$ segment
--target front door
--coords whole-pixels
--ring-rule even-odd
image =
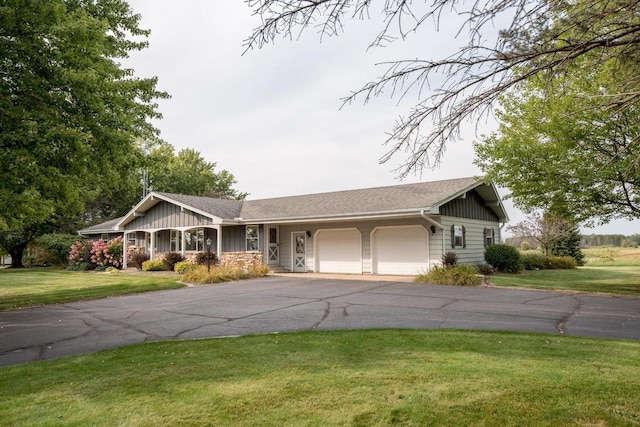
[[[293,259],[292,272],[306,272],[306,232],[293,232],[292,235],[292,246]]]
[[[270,265],[279,265],[279,231],[278,226],[268,226],[268,234],[267,264]]]

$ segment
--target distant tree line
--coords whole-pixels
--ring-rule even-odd
[[[634,234],[630,236],[627,236],[619,234],[591,234],[589,235],[581,235],[580,246],[584,248],[602,246],[632,247],[636,247],[640,246],[640,234]],[[505,239],[505,243],[512,246],[526,250],[531,249],[538,249],[538,245],[533,237],[528,239],[525,237],[517,236],[515,237],[509,237]]]
[[[638,247],[640,243],[640,234],[634,234],[630,236],[626,236],[619,234],[592,234],[590,235],[582,235],[581,244],[582,247],[607,246],[630,247]]]

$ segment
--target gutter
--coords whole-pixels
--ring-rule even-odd
[[[442,235],[442,254],[444,257],[445,251],[445,247],[444,230],[444,226],[437,222],[431,218],[425,215],[425,211],[423,208],[420,212],[421,217],[423,217],[426,221],[435,226],[439,228],[440,228]]]

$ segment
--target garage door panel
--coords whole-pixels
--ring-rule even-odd
[[[339,230],[320,230],[316,236],[317,246],[317,271],[325,273],[351,273],[362,274],[361,247],[361,233],[356,229],[341,229]]]
[[[407,227],[385,227],[374,230],[374,273],[379,274],[392,274],[411,275],[416,274],[427,269],[428,265],[428,237],[426,229],[421,226],[411,226]]]

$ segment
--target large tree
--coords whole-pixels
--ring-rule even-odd
[[[525,210],[544,209],[579,222],[596,222],[605,223],[614,218],[634,219],[640,217],[640,121],[639,106],[631,105],[624,109],[601,109],[600,98],[608,96],[611,87],[616,87],[626,78],[625,71],[614,62],[596,65],[597,58],[584,58],[575,62],[566,75],[554,77],[556,81],[534,77],[513,94],[501,98],[501,108],[497,114],[501,124],[496,132],[476,143],[477,163],[489,179],[509,189],[516,205]]]
[[[430,37],[419,30],[427,24],[439,25],[446,14],[466,17],[458,34],[468,38],[460,49],[443,58],[394,59],[387,63],[387,70],[378,80],[365,84],[344,100],[348,102],[362,96],[365,101],[391,87],[391,92],[400,97],[417,88],[425,90],[406,116],[400,118],[388,137],[389,153],[380,160],[385,161],[396,153],[407,153],[406,161],[399,171],[402,177],[416,168],[437,165],[448,142],[458,138],[460,125],[468,120],[476,120],[491,110],[498,97],[536,76],[552,79],[556,75],[564,75],[574,62],[586,54],[600,58],[591,65],[597,69],[603,64],[614,62],[625,77],[609,87],[605,97],[592,93],[598,100],[599,108],[614,109],[620,112],[637,105],[640,98],[640,0],[492,0],[464,2],[455,0],[436,0],[431,2],[351,0],[246,0],[262,22],[246,40],[247,49],[258,48],[280,36],[295,37],[307,27],[315,28],[324,36],[332,36],[344,31],[344,20],[382,15],[381,29],[371,46],[390,46],[392,42],[409,37]],[[494,40],[495,25],[503,26]]]
[[[148,120],[159,117],[155,100],[168,95],[156,90],[156,78],[137,78],[132,70],[123,68],[118,61],[132,51],[144,48],[148,32],[139,28],[139,18],[123,0],[4,0],[0,7],[0,243],[12,256],[14,266],[21,266],[22,252],[28,243],[37,236],[56,229],[69,218],[78,216],[86,202],[107,188],[119,187],[140,156],[135,140],[154,137],[157,132]]]
[[[197,150],[188,148],[180,150],[176,155],[173,146],[165,142],[157,142],[149,152],[145,162],[150,186],[153,190],[174,193],[202,196],[210,196],[222,198],[242,200],[246,197],[247,193],[237,191],[232,187],[236,182],[234,175],[226,170],[216,171],[216,163],[206,161]]]

